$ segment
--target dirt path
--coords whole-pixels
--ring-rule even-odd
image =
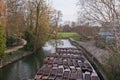
[[[21,48],[25,46],[24,45],[28,44],[27,43],[27,41],[23,39],[21,39],[21,40],[23,44],[21,45],[16,46],[6,50],[5,53],[8,53],[6,54],[16,51]]]

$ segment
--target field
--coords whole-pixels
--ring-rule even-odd
[[[80,36],[76,33],[74,32],[59,32],[58,34],[58,38],[66,39],[71,38],[72,38],[78,41],[80,40]]]

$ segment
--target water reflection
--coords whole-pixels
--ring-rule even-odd
[[[67,39],[61,39],[57,40],[51,40],[47,42],[46,43],[43,47],[44,51],[46,51],[46,53],[55,53],[55,49],[56,47],[60,48],[67,48],[65,47],[71,48],[75,48],[75,46],[71,45],[70,41]],[[56,46],[56,45],[57,45],[58,46]]]
[[[26,80],[31,79],[35,76],[36,72],[38,69],[38,68],[42,66],[43,62],[44,55],[43,52],[38,53],[40,54],[31,55],[27,57],[12,64],[11,64],[0,70],[0,80]]]

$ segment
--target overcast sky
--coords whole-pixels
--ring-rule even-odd
[[[77,18],[77,8],[76,3],[77,5],[77,0],[52,0],[53,7],[56,9],[61,11],[63,15],[63,19],[62,17],[63,21],[76,21],[77,20],[76,16]]]

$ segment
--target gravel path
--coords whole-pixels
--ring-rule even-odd
[[[27,43],[27,41],[23,39],[21,39],[21,40],[23,44],[21,45],[16,46],[6,50],[5,53],[9,54],[10,53],[16,51],[21,48],[25,46],[24,45],[28,44]]]

